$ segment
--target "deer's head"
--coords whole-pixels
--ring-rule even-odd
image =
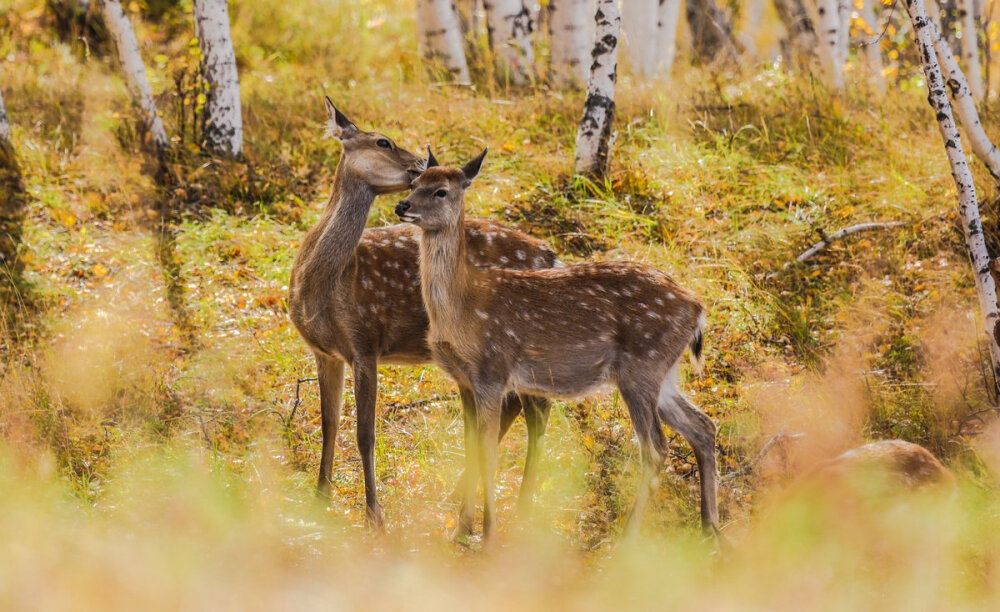
[[[487,152],[487,148],[460,169],[439,166],[428,148],[427,169],[412,183],[413,191],[409,196],[397,204],[395,212],[404,221],[411,222],[425,230],[433,230],[453,227],[461,220],[464,197],[464,192],[478,174]]]
[[[426,161],[410,152],[397,146],[389,137],[377,132],[363,132],[354,123],[335,107],[328,96],[325,100],[328,114],[327,135],[339,140],[343,146],[343,154],[340,162],[342,171],[350,173],[365,182],[378,194],[394,193],[409,188],[411,183],[426,167]]]

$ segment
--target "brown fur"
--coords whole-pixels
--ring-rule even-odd
[[[696,298],[663,273],[641,264],[614,262],[586,264],[558,269],[521,271],[476,269],[465,261],[469,245],[462,230],[464,190],[478,172],[484,153],[461,170],[431,167],[414,182],[414,192],[397,206],[397,214],[422,228],[420,255],[423,297],[430,319],[429,339],[434,358],[461,386],[473,390],[475,412],[466,417],[477,433],[468,436],[467,471],[478,465],[485,488],[484,536],[495,531],[494,475],[496,467],[496,442],[503,396],[510,391],[544,396],[571,397],[586,395],[605,385],[617,385],[627,405],[640,443],[644,467],[643,482],[626,528],[635,533],[668,447],[660,422],[664,420],[688,440],[695,451],[702,482],[702,522],[707,529],[717,529],[715,425],[676,389],[674,381],[678,362],[685,348],[699,342],[703,310]],[[458,536],[472,530],[474,487],[466,489]]]
[[[317,490],[324,499],[328,494],[343,391],[343,364],[352,366],[358,423],[357,437],[365,478],[367,516],[378,527],[384,522],[377,499],[374,472],[375,412],[378,362],[412,364],[429,362],[431,357],[426,340],[428,319],[421,300],[418,261],[418,229],[404,225],[365,230],[368,212],[377,194],[405,190],[424,165],[424,160],[400,148],[380,134],[362,132],[327,101],[331,134],[343,142],[344,150],[334,178],[334,192],[317,225],[306,234],[292,270],[289,303],[290,318],[316,356],[321,395],[323,445]],[[513,267],[549,267],[555,264],[555,253],[542,241],[487,221],[471,221],[465,226],[472,249],[469,254],[473,265],[507,265]],[[525,397],[523,404],[529,427],[529,451],[521,500],[530,502],[532,467],[548,413],[548,402]],[[505,399],[503,432],[523,407],[517,396]],[[389,141],[391,148],[378,147],[379,140]]]
[[[816,479],[821,479],[829,485],[831,478],[841,478],[860,472],[880,471],[888,480],[887,484],[907,489],[915,489],[933,485],[953,485],[953,477],[946,467],[928,450],[920,445],[900,440],[889,439],[873,442],[848,451],[827,462],[816,470],[810,477]]]

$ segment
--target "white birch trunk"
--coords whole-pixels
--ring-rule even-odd
[[[583,113],[576,140],[575,173],[601,177],[606,173],[609,159],[611,132],[615,109],[614,101],[621,18],[616,0],[598,0],[595,15],[595,33],[591,67]]]
[[[10,142],[12,136],[11,132],[11,128],[1,92],[0,93],[0,139]]]
[[[470,78],[464,50],[462,34],[455,5],[452,0],[417,0],[416,8],[417,14],[417,23],[421,53],[427,59],[440,62],[456,81],[462,83],[470,83]]]
[[[591,46],[593,41],[593,24],[594,0],[550,0],[548,6],[548,23],[550,39],[550,66],[549,81],[558,87],[583,86],[589,75]]]
[[[881,0],[863,0],[860,16],[864,22],[869,32],[865,42],[868,43],[863,48],[871,82],[881,94],[887,93],[883,73],[883,66],[880,47],[876,37],[880,34],[876,6],[881,7]]]
[[[485,0],[484,5],[490,42],[503,78],[507,78],[515,85],[521,85],[532,82],[534,58],[531,35],[534,27],[530,11],[521,0]]]
[[[931,22],[931,35],[938,58],[953,100],[954,108],[975,154],[987,167],[994,179],[1000,182],[1000,150],[991,142],[982,125],[971,90],[965,76],[960,69],[949,42],[944,34],[936,9],[937,5],[932,2],[928,5]]]
[[[627,0],[622,3],[621,15],[623,36],[632,72],[644,79],[652,77],[656,69],[658,28],[657,26],[659,5],[658,0]]]
[[[958,0],[958,8],[961,27],[961,53],[969,86],[976,101],[982,100],[984,93],[984,88],[979,53],[978,38],[976,24],[976,10],[974,0]]]
[[[238,77],[226,0],[193,0],[195,34],[198,40],[201,53],[201,65],[204,76],[210,87],[205,106],[205,123],[203,138],[207,149],[212,152],[237,157],[242,154],[242,120]]]
[[[928,101],[934,111],[958,193],[960,211],[963,218],[963,228],[971,262],[992,362],[994,380],[1000,380],[1000,306],[997,299],[997,289],[990,272],[990,261],[983,232],[974,182],[952,112],[952,107],[947,95],[947,85],[942,75],[935,49],[935,38],[941,38],[935,23],[927,16],[923,0],[906,0],[906,5],[913,27],[919,54],[923,59],[923,67],[929,94]]]
[[[765,0],[749,0],[743,4],[745,8],[742,21],[737,34],[737,38],[743,48],[744,52],[757,58],[758,54],[756,44],[754,39],[760,28],[760,23],[765,5]]]
[[[169,142],[154,100],[140,51],[136,35],[131,23],[125,14],[118,0],[103,0],[100,7],[105,25],[114,43],[123,72],[134,102],[143,111],[143,119],[153,143],[157,149],[162,151],[168,148]]]
[[[833,89],[839,91],[844,89],[843,64],[841,57],[842,23],[839,6],[841,0],[815,0],[805,3],[816,26],[818,37],[818,54],[823,65],[827,85]]]
[[[681,8],[683,0],[659,0],[657,27],[657,37],[658,41],[657,52],[657,65],[656,72],[661,75],[669,77],[676,57],[677,45],[677,37],[680,20]]]

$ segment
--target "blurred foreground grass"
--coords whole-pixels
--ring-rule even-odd
[[[418,607],[608,607],[612,605],[801,608],[996,606],[997,484],[981,447],[987,381],[951,179],[919,78],[902,75],[886,100],[858,86],[832,99],[807,76],[768,64],[737,71],[681,70],[670,84],[644,85],[622,74],[612,177],[603,185],[569,178],[581,93],[441,88],[426,77],[416,53],[409,1],[235,2],[233,24],[245,111],[247,164],[227,164],[202,158],[192,149],[188,82],[193,66],[189,16],[138,2],[143,50],[169,133],[177,137],[179,184],[166,192],[150,180],[127,95],[113,57],[53,33],[40,0],[0,1],[0,73],[30,200],[22,248],[27,287],[4,344],[0,405],[0,601],[5,608],[46,607]],[[771,452],[754,473],[726,480],[719,497],[734,550],[721,559],[697,539],[697,478],[689,450],[679,437],[638,547],[614,545],[634,491],[638,458],[626,412],[616,394],[557,404],[550,423],[535,527],[520,533],[510,518],[525,447],[522,424],[504,442],[500,482],[505,548],[483,560],[445,542],[457,509],[448,498],[461,466],[461,427],[454,388],[433,366],[382,369],[376,465],[391,535],[378,541],[366,534],[349,380],[330,505],[317,510],[311,497],[319,452],[318,395],[310,356],[285,316],[286,282],[298,242],[325,203],[340,147],[322,138],[323,89],[363,127],[384,131],[413,151],[432,141],[441,161],[458,162],[488,144],[493,152],[468,203],[476,214],[500,218],[553,242],[567,260],[626,258],[656,264],[702,296],[709,310],[706,373],[684,385],[719,424],[722,472],[738,471],[776,431],[805,432],[806,437]],[[866,438],[901,437],[929,446],[960,475],[956,496],[850,507],[776,494],[790,478]],[[807,265],[784,267],[827,230],[879,219],[907,221],[906,227],[844,240]],[[977,167],[991,247],[1000,247],[996,188]],[[372,210],[372,225],[395,222],[385,197]],[[984,109],[986,129],[997,136],[995,101]]]

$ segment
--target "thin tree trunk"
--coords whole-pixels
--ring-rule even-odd
[[[17,254],[21,240],[24,215],[28,199],[11,139],[11,128],[1,93],[0,95],[0,277],[0,302],[5,306],[2,310],[5,319],[14,311],[8,307],[20,300],[19,287],[21,280],[22,264]]]
[[[205,126],[203,132],[204,147],[212,153],[235,157],[242,154],[242,120],[238,77],[226,0],[194,0],[193,6],[194,10],[195,32],[201,52],[201,66],[204,77],[210,87],[204,109],[205,115]]]
[[[881,0],[863,0],[860,16],[864,22],[868,31],[863,49],[870,77],[870,81],[881,94],[886,93],[885,81],[882,72],[883,66],[880,47],[877,37],[880,33],[878,22],[878,13],[875,7],[881,8]]]
[[[692,39],[692,44],[696,55],[702,62],[712,62],[721,55],[727,56],[731,59],[736,59],[736,50],[732,35],[732,25],[730,19],[719,7],[715,0],[686,0],[686,9],[689,27]]]
[[[593,0],[550,0],[548,6],[548,23],[550,39],[550,64],[549,81],[557,86],[583,86],[589,76],[590,58],[590,51],[593,40]]]
[[[958,9],[962,32],[961,43],[961,53],[965,68],[964,72],[967,76],[967,80],[973,96],[976,101],[982,100],[984,93],[984,88],[980,63],[978,39],[976,24],[974,0],[958,0]]]
[[[170,145],[156,106],[141,55],[136,35],[131,23],[125,14],[118,0],[102,0],[100,6],[105,24],[114,42],[126,81],[134,102],[143,111],[143,120],[148,133],[157,151],[165,151]]]
[[[650,78],[656,69],[658,8],[659,4],[658,0],[629,0],[623,2],[621,11],[623,36],[632,72],[644,79]]]
[[[0,91],[0,140],[9,141],[11,140],[11,128],[8,116],[5,107],[2,95]]]
[[[791,55],[797,55],[804,61],[813,55],[817,47],[817,37],[813,22],[810,18],[805,5],[802,0],[773,0],[774,7],[787,33],[787,47],[786,54]]]
[[[760,29],[760,24],[765,5],[765,0],[749,0],[743,5],[744,9],[741,15],[741,22],[738,30],[737,37],[745,53],[755,57],[758,55],[754,38],[757,33]]]
[[[669,76],[676,57],[678,28],[680,19],[680,11],[682,0],[659,0],[659,6],[657,16],[657,63],[656,72],[661,75]]]
[[[928,101],[934,111],[958,193],[960,211],[963,218],[963,228],[971,261],[986,334],[992,362],[994,381],[1000,381],[1000,308],[997,297],[997,289],[990,272],[990,262],[980,217],[976,192],[971,171],[964,153],[962,141],[955,123],[946,87],[935,50],[935,38],[941,38],[936,25],[927,15],[923,0],[906,0],[906,5],[913,27],[919,53],[923,60],[923,68],[929,94]]]
[[[490,44],[495,55],[502,78],[508,79],[515,85],[523,85],[532,81],[534,76],[533,70],[534,58],[531,35],[534,29],[534,25],[529,8],[524,4],[523,0],[484,0]]]
[[[842,23],[840,7],[840,0],[816,0],[810,1],[806,6],[811,18],[817,26],[818,42],[818,55],[823,66],[826,84],[832,89],[839,91],[844,89],[843,66],[841,49],[842,35]]]
[[[463,46],[463,39],[456,8],[452,0],[417,0],[417,20],[421,52],[424,57],[433,61],[439,61],[457,82],[466,83],[470,81],[469,73]]]
[[[598,0],[595,15],[595,33],[591,67],[583,113],[576,140],[575,171],[580,174],[601,178],[606,174],[609,160],[611,133],[615,110],[614,94],[617,77],[617,56],[621,27],[621,18],[616,0]]]
[[[931,16],[931,35],[936,52],[954,102],[954,106],[974,153],[987,167],[994,179],[1000,182],[1000,150],[991,142],[982,125],[970,87],[953,54],[951,46],[941,30],[937,19]]]

